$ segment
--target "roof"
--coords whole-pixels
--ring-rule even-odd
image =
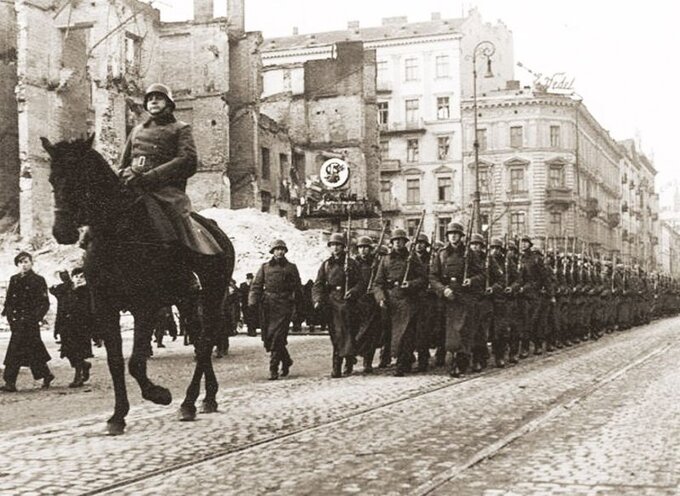
[[[423,22],[405,23],[391,23],[382,26],[305,34],[265,39],[262,49],[263,52],[278,50],[285,50],[315,46],[331,45],[342,41],[361,41],[365,42],[392,39],[407,38],[446,34],[459,32],[465,18],[445,19]]]

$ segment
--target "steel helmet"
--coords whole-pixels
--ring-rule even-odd
[[[287,253],[288,249],[285,242],[284,241],[279,239],[280,240],[275,240],[271,245],[270,249],[270,253],[273,253],[275,249],[279,248],[283,248]]]
[[[430,246],[429,240],[427,235],[423,233],[422,233],[418,235],[417,242],[422,242],[426,244],[428,246]]]
[[[372,239],[368,236],[360,236],[357,242],[357,247],[363,246],[367,246],[372,247],[373,243]]]
[[[473,243],[478,243],[482,245],[486,244],[485,243],[484,238],[481,234],[477,233],[473,233],[471,236],[470,241],[471,245]]]
[[[447,225],[446,234],[453,233],[459,233],[462,235],[466,234],[464,232],[463,226],[460,223],[456,222],[451,222]]]
[[[174,110],[176,106],[175,102],[173,98],[172,93],[169,87],[163,84],[159,83],[155,83],[150,85],[147,89],[145,93],[144,100],[144,109],[147,110],[148,99],[150,95],[154,93],[161,94],[165,97],[168,103],[172,110]]]
[[[343,246],[343,247],[346,246],[346,241],[345,236],[341,233],[333,233],[330,237],[327,244],[329,247],[333,244],[339,244]]]
[[[390,241],[394,241],[396,239],[403,239],[408,242],[409,241],[408,236],[405,230],[401,229],[395,229],[390,239]]]

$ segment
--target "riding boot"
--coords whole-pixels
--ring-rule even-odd
[[[293,364],[293,361],[290,356],[288,352],[287,348],[284,347],[282,351],[281,370],[281,376],[284,377],[288,376],[290,368]]]
[[[363,374],[372,374],[373,372],[373,364],[372,366],[375,350],[366,353],[363,358]]]
[[[350,357],[345,357],[345,364],[344,375],[351,375],[353,372],[353,368],[356,363],[357,363],[357,359],[353,356],[348,356]]]

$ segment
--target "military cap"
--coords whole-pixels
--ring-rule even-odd
[[[446,234],[458,232],[462,235],[464,235],[464,231],[463,227],[460,223],[456,222],[451,222],[447,225]]]
[[[492,247],[496,247],[501,248],[503,247],[503,243],[501,239],[499,238],[492,238],[491,242],[489,246]]]
[[[423,242],[429,246],[430,246],[430,243],[427,235],[423,233],[422,233],[418,235],[417,242]]]
[[[409,239],[407,234],[405,230],[401,229],[395,229],[390,239],[390,241],[395,241],[393,240],[402,238],[406,241],[410,240]]]
[[[339,244],[343,246],[346,246],[346,241],[345,236],[341,233],[333,233],[330,237],[327,244],[329,247],[334,244]]]
[[[288,249],[286,243],[282,240],[275,240],[272,244],[270,248],[270,253],[273,253],[275,249],[279,248],[283,248],[287,253]]]
[[[174,110],[176,106],[173,98],[172,93],[169,87],[163,84],[159,83],[155,83],[150,85],[147,89],[145,93],[144,100],[144,109],[148,110],[147,106],[150,95],[155,93],[160,94],[164,96],[168,102],[169,106]]]
[[[473,243],[478,243],[484,245],[485,243],[484,238],[481,234],[477,233],[473,233],[471,236],[470,241],[471,245]]]
[[[364,246],[369,246],[369,247],[373,245],[373,243],[372,239],[368,236],[360,236],[358,239],[357,243],[357,247]]]
[[[18,266],[21,261],[26,258],[28,258],[32,262],[33,258],[31,254],[26,251],[20,251],[14,258],[14,262],[15,266]]]

